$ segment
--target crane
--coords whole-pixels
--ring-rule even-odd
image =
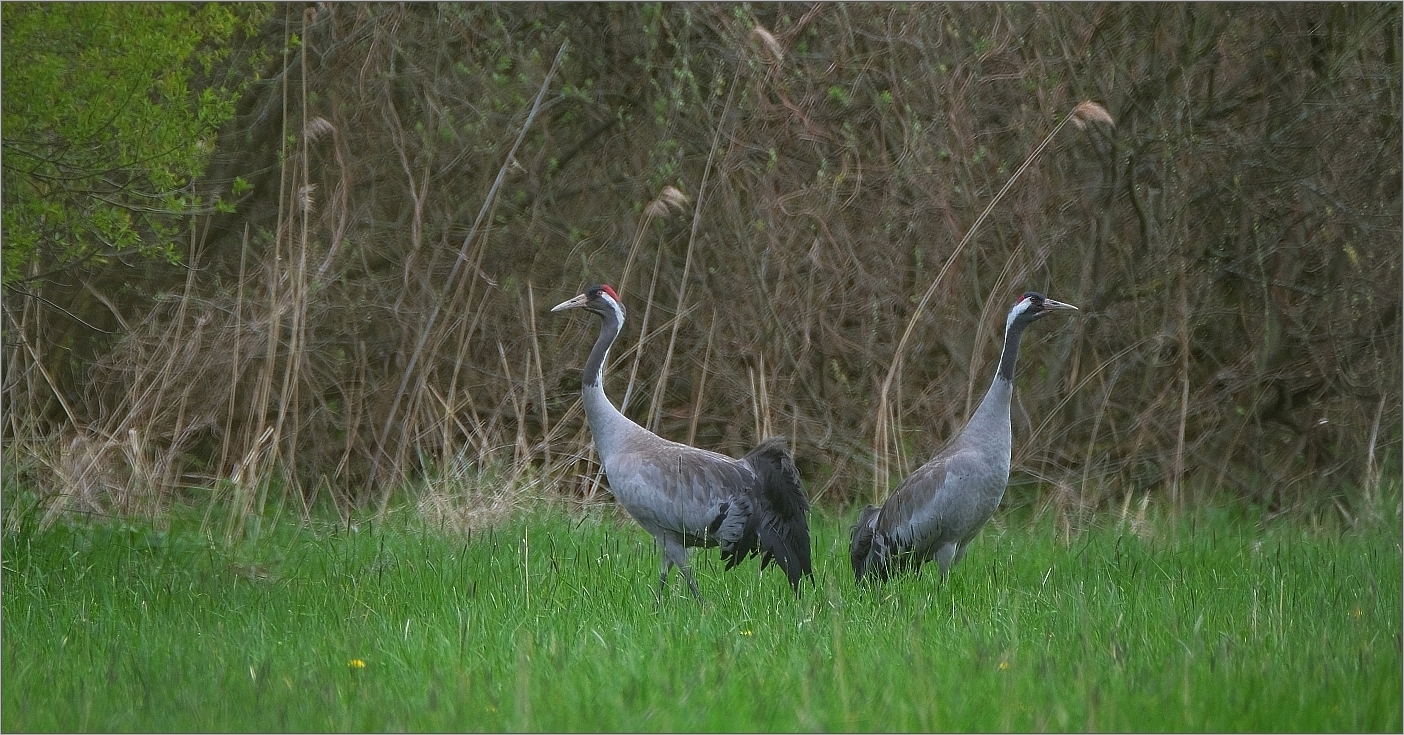
[[[784,437],[775,437],[762,442],[741,460],[663,439],[624,416],[605,395],[600,376],[610,348],[620,331],[626,314],[618,294],[607,283],[589,287],[582,293],[550,309],[553,313],[581,307],[601,318],[601,330],[585,364],[582,377],[582,396],[587,422],[612,492],[618,502],[655,539],[662,553],[658,592],[665,590],[671,568],[677,565],[697,600],[702,598],[688,562],[688,547],[718,547],[728,570],[759,553],[762,571],[773,560],[784,572],[797,595],[801,578],[812,575],[807,515],[810,508]]]
[[[1010,411],[1015,366],[1021,336],[1026,326],[1051,313],[1068,310],[1077,311],[1077,307],[1049,299],[1037,292],[1024,292],[1007,314],[1002,353],[994,379],[984,398],[959,434],[942,450],[902,482],[883,507],[868,505],[861,512],[851,535],[850,560],[859,584],[874,578],[885,582],[891,574],[906,569],[918,569],[933,558],[938,564],[943,582],[951,567],[963,558],[971,541],[998,508],[1008,482],[1012,445]]]

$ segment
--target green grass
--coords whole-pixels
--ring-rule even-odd
[[[165,532],[144,524],[59,525],[41,532],[31,518],[9,525],[3,540],[3,729],[7,731],[602,730],[840,730],[1399,731],[1401,727],[1401,549],[1398,529],[1334,534],[1286,524],[1269,528],[1203,513],[1183,523],[1153,522],[1149,538],[1107,527],[1064,539],[1050,523],[1013,523],[986,531],[943,588],[934,575],[902,579],[877,590],[856,590],[845,561],[847,518],[815,518],[817,586],[796,601],[776,569],[758,576],[756,562],[724,574],[713,550],[693,556],[706,603],[695,604],[676,575],[661,603],[654,597],[658,556],[644,532],[597,509],[582,519],[546,510],[466,540],[424,528],[408,513],[351,529],[265,518],[258,539],[228,548],[198,532],[199,512],[173,518]]]

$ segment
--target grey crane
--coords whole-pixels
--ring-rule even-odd
[[[1078,307],[1048,299],[1037,292],[1025,292],[1007,314],[1002,353],[993,383],[962,431],[949,444],[901,483],[882,508],[870,504],[862,510],[851,536],[850,559],[859,584],[876,577],[881,582],[900,570],[916,569],[935,558],[943,581],[951,567],[962,559],[970,543],[999,506],[1008,481],[1012,446],[1010,409],[1016,360],[1021,336],[1026,327],[1046,314]]]
[[[802,576],[812,576],[807,515],[810,508],[784,437],[768,438],[740,460],[663,439],[627,418],[605,396],[601,376],[608,352],[625,322],[625,310],[618,295],[609,285],[593,285],[577,296],[552,308],[552,313],[580,307],[601,317],[601,330],[582,372],[582,395],[587,421],[613,495],[629,514],[655,538],[663,554],[658,587],[661,595],[674,564],[681,570],[695,598],[702,599],[688,562],[688,547],[719,547],[728,570],[759,552],[762,571],[773,560],[782,568],[797,595]]]

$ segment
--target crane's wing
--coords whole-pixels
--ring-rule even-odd
[[[757,481],[752,469],[743,463],[722,455],[671,442],[658,442],[652,446],[622,453],[614,457],[606,471],[615,495],[632,515],[650,532],[665,531],[684,539],[687,545],[704,546],[717,544],[719,532],[730,530],[718,528],[727,515],[740,517],[742,512],[733,499],[748,497],[748,491]]]
[[[752,496],[754,510],[750,524],[755,534],[747,534],[728,559],[728,569],[755,552],[755,544],[760,543],[762,570],[772,559],[780,566],[797,592],[802,576],[812,577],[810,542],[807,520],[809,505],[804,493],[798,471],[788,450],[785,437],[774,437],[763,442],[746,455],[743,461],[755,472],[758,481]]]
[[[858,521],[851,529],[850,560],[857,581],[861,582],[868,571],[871,559],[880,565],[885,555],[881,549],[885,544],[885,539],[880,538],[876,532],[876,521],[881,510],[878,506],[869,504],[861,511]],[[876,544],[879,548],[875,555],[874,550]]]
[[[943,491],[948,471],[946,458],[938,457],[917,469],[900,484],[882,508],[870,505],[865,508],[853,530],[850,545],[850,560],[858,582],[871,573],[883,582],[892,574],[914,563],[919,564],[925,559],[913,559],[913,554],[924,549],[943,533],[943,519],[932,511],[940,505],[933,500]]]
[[[877,523],[877,531],[888,537],[901,552],[922,546],[929,536],[939,535],[939,518],[932,514],[933,501],[944,489],[948,472],[948,463],[945,458],[938,458],[920,467],[902,482],[887,501]]]

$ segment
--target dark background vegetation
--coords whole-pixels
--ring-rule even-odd
[[[4,438],[8,473],[46,491],[60,509],[149,513],[178,497],[223,492],[250,509],[274,492],[353,508],[454,468],[492,469],[505,482],[536,481],[571,499],[598,493],[588,433],[577,400],[579,370],[598,330],[594,319],[546,312],[593,282],[613,283],[630,312],[605,388],[630,416],[668,438],[739,455],[768,433],[789,434],[812,497],[835,509],[882,494],[958,429],[991,380],[1005,309],[1026,288],[1081,306],[1080,315],[1047,319],[1025,335],[1014,411],[1016,496],[1076,519],[1149,496],[1174,506],[1230,497],[1277,512],[1311,507],[1357,519],[1385,471],[1396,473],[1401,435],[1401,17],[1399,4],[568,4],[275,4],[255,32],[231,36],[222,69],[242,70],[244,89],[195,188],[227,206],[192,216],[168,244],[179,263],[129,248],[79,260],[42,245],[4,292]],[[1077,103],[1100,102],[1116,125],[1065,126],[959,253],[954,248],[1012,174]],[[878,398],[902,331],[917,319],[885,408]],[[948,264],[929,306],[915,314],[921,296]]]

